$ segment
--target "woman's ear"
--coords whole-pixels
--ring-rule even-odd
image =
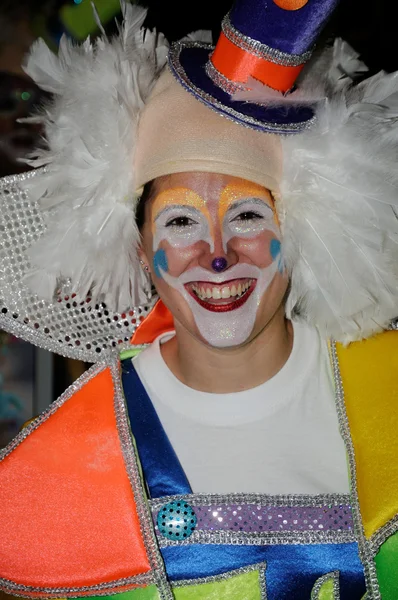
[[[140,246],[137,251],[141,267],[147,274],[151,274],[150,273],[149,261],[144,249]]]

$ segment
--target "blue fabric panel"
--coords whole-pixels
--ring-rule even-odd
[[[127,406],[131,429],[136,442],[145,480],[147,484],[151,499],[169,495],[193,493],[177,456],[166,434],[150,399],[134,367],[131,359],[126,359],[122,364],[122,383]]]
[[[319,577],[334,570],[340,571],[340,600],[361,600],[366,592],[363,568],[358,556],[358,547],[356,543],[344,544],[295,545],[261,546],[221,545],[203,545],[173,546],[161,549],[169,578],[173,581],[184,579],[192,579],[220,574],[235,569],[261,562],[266,561],[267,600],[310,600],[312,588]]]

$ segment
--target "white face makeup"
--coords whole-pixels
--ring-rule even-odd
[[[247,183],[239,185],[225,185],[218,197],[207,202],[192,190],[185,188],[169,189],[159,194],[152,208],[153,272],[175,290],[179,292],[189,306],[199,332],[206,342],[215,347],[230,347],[242,344],[249,338],[253,330],[259,305],[275,274],[283,270],[280,250],[279,231],[273,210],[265,199],[259,193],[260,187]],[[219,240],[218,247],[220,252],[221,244],[226,258],[231,247],[238,260],[220,273],[214,266],[214,249],[216,245],[216,236]],[[189,255],[188,267],[182,256]],[[206,261],[208,268],[202,266]]]

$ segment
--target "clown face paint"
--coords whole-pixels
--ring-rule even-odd
[[[205,199],[192,189],[184,188],[167,189],[156,197],[152,207],[153,270],[157,277],[161,277],[166,284],[178,292],[189,307],[198,330],[206,342],[215,347],[230,347],[242,344],[250,337],[254,327],[259,306],[271,282],[281,268],[281,257],[278,225],[266,191],[256,185],[238,180],[240,184],[228,184],[217,194]],[[223,273],[216,273],[211,269],[212,260],[221,253],[229,265]]]

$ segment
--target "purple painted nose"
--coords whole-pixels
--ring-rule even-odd
[[[227,260],[223,257],[216,257],[212,262],[211,267],[212,265],[212,269],[216,272],[220,272],[224,271],[227,267]]]

